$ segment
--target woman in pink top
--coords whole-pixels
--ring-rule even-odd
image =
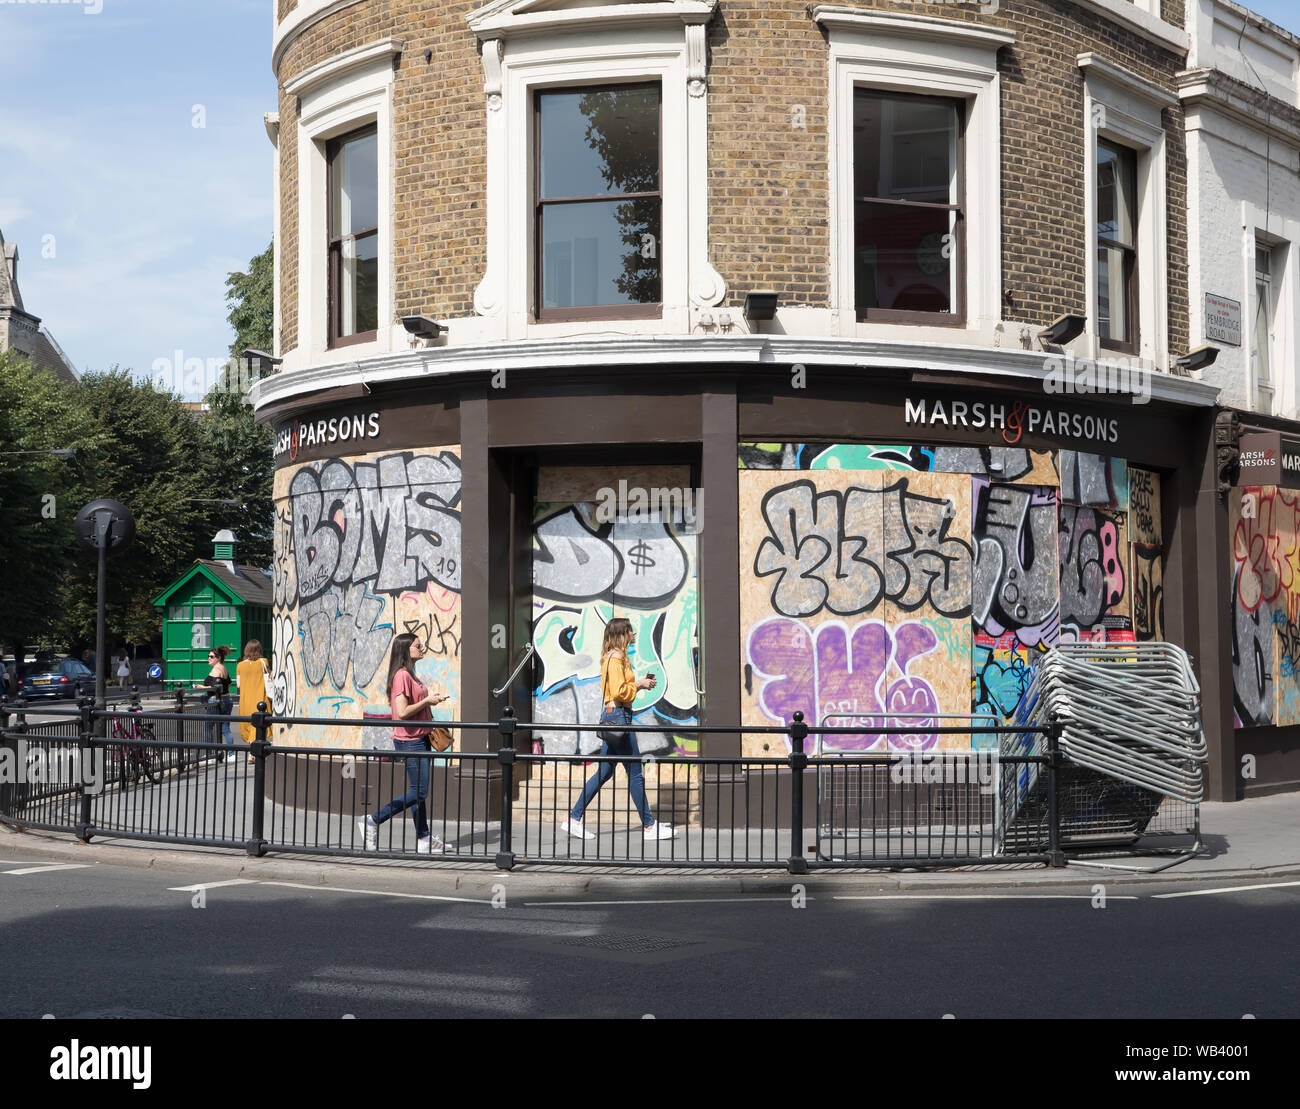
[[[430,750],[428,735],[432,726],[431,707],[449,699],[447,695],[431,694],[415,675],[415,663],[426,655],[424,645],[416,635],[404,634],[394,638],[391,652],[388,686],[392,719],[397,724],[392,731],[394,750],[412,755]],[[368,815],[357,822],[367,849],[375,850],[378,845],[378,827],[397,813],[411,809],[417,836],[417,852],[426,853],[452,849],[453,845],[430,833],[427,817],[426,798],[429,790],[431,759],[408,756],[404,761],[410,788],[406,794],[393,800],[374,815]]]

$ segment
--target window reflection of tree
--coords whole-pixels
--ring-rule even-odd
[[[612,193],[658,193],[660,173],[659,87],[594,90],[583,95],[578,106],[588,122],[585,138],[589,147],[601,157],[601,173]],[[614,280],[619,291],[633,303],[655,303],[661,299],[660,242],[661,196],[633,198],[618,204],[615,214],[624,244],[623,273]]]

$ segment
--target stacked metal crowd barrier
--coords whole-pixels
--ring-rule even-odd
[[[1064,760],[1055,791],[1062,846],[1125,844],[1156,830],[1198,834],[1207,748],[1200,715],[1200,690],[1185,651],[1170,643],[1096,644],[1061,644],[1049,651],[1023,701],[1015,725],[1050,724]],[[1003,844],[1008,851],[1039,841],[1041,827],[1049,818],[1049,797],[1037,763],[1004,769],[1002,786]],[[1035,754],[1045,750],[1047,733],[1009,732],[1002,742],[1002,754]]]

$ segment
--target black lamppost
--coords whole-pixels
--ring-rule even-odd
[[[105,646],[106,596],[106,561],[109,555],[120,553],[135,537],[135,522],[130,510],[120,503],[109,499],[99,499],[89,503],[80,510],[74,522],[74,534],[82,546],[96,551],[98,556],[95,697],[95,708],[102,712],[106,705],[106,669]],[[97,723],[97,734],[102,734],[104,722],[102,716]]]

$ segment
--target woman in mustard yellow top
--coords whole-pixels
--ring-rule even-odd
[[[263,655],[260,641],[252,640],[245,644],[242,661],[237,664],[237,678],[239,693],[239,716],[250,716],[256,713],[258,702],[269,702],[266,690],[266,682],[269,675],[269,667]],[[246,743],[253,743],[256,737],[256,728],[250,723],[242,723],[238,725]],[[248,761],[255,761],[250,753]]]
[[[627,657],[627,649],[637,638],[630,622],[625,618],[613,618],[606,627],[602,649],[601,690],[604,709],[599,723],[615,731],[627,728],[632,722],[631,706],[639,689],[653,689],[658,680],[654,674],[638,679]],[[601,754],[615,756],[622,761],[628,776],[629,792],[643,823],[645,840],[670,839],[675,832],[671,825],[656,822],[649,809],[645,793],[642,768],[632,734],[624,731],[624,739],[616,744],[603,740]],[[602,786],[613,776],[615,762],[600,762],[598,771],[587,781],[582,796],[562,826],[570,835],[587,840],[595,837],[583,827],[582,818],[586,808]]]

